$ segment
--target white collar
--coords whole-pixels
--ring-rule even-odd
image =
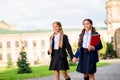
[[[60,32],[57,34],[53,34],[56,36],[60,36]]]
[[[92,30],[89,30],[87,33],[85,30],[85,35],[86,33],[91,34]]]

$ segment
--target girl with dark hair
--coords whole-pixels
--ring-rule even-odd
[[[78,48],[73,59],[73,62],[77,62],[77,59],[78,61],[78,65],[76,70],[78,70],[76,71],[84,74],[84,80],[95,80],[94,74],[96,71],[96,63],[99,61],[98,56],[98,50],[102,49],[101,39],[99,42],[99,44],[94,46],[90,45],[91,36],[94,34],[99,34],[95,31],[97,30],[93,27],[93,23],[91,19],[84,19],[83,22],[84,29],[82,31],[79,36],[78,47]],[[79,58],[79,61],[78,59]]]
[[[68,52],[71,58],[71,61],[73,57],[73,53],[70,45],[69,42],[67,35],[64,34],[62,28],[62,26],[60,22],[57,21],[53,23],[53,31],[54,31],[51,37],[50,38],[50,47],[48,51],[48,54],[51,54],[51,60],[49,70],[54,70],[55,78],[55,80],[60,80],[59,78],[60,74],[60,70],[61,70],[63,75],[65,79],[66,80],[71,80],[68,74],[67,73],[67,69],[68,71],[69,67],[67,59],[68,54],[67,53]],[[67,52],[66,51],[67,49]]]

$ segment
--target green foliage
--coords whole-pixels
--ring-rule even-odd
[[[115,50],[113,50],[113,45],[114,44],[110,43],[105,42],[102,38],[102,43],[103,47],[100,51],[100,58],[103,59],[112,58],[116,58],[117,56],[117,54]]]
[[[11,54],[9,54],[11,53],[7,54],[7,61],[8,59],[7,64],[7,68],[9,68],[13,67],[13,64]]]
[[[108,58],[110,55],[110,57],[114,57],[117,58],[117,54],[115,50],[113,50],[113,46],[112,43],[107,43],[107,52],[106,50]]]
[[[77,42],[74,42],[72,46],[73,53],[75,53],[78,47]]]
[[[17,73],[31,73],[32,71],[30,67],[29,68],[29,63],[27,63],[27,61],[26,52],[22,51],[20,53],[20,58],[18,58],[18,62],[17,63],[18,68],[19,68]]]
[[[100,57],[101,59],[105,59],[106,57],[107,46],[105,41],[103,39],[101,40],[102,42],[103,47],[100,51]]]

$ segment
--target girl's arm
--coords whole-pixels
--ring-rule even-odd
[[[74,55],[73,54],[71,46],[68,39],[67,35],[65,35],[65,42],[66,48],[71,58],[72,61]]]
[[[72,60],[73,63],[76,63],[78,60],[78,58],[74,57]]]
[[[77,49],[75,53],[74,57],[77,58],[80,56],[80,50]]]
[[[77,49],[75,53],[73,60],[72,58],[73,63],[76,63],[78,60],[79,55],[80,57],[80,51]]]
[[[52,53],[52,49],[50,48],[48,51],[48,55],[50,55]]]

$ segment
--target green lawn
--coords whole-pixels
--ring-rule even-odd
[[[32,71],[34,71],[32,73],[22,74],[17,74],[17,68],[0,68],[0,80],[22,80],[26,78],[33,78],[46,76],[53,75],[53,71],[50,71],[48,70],[49,66],[47,65],[43,66],[32,67]],[[105,62],[99,62],[97,65],[98,67],[103,66],[109,65],[109,63]],[[70,70],[67,72],[74,72],[76,70],[76,66],[70,66]]]

